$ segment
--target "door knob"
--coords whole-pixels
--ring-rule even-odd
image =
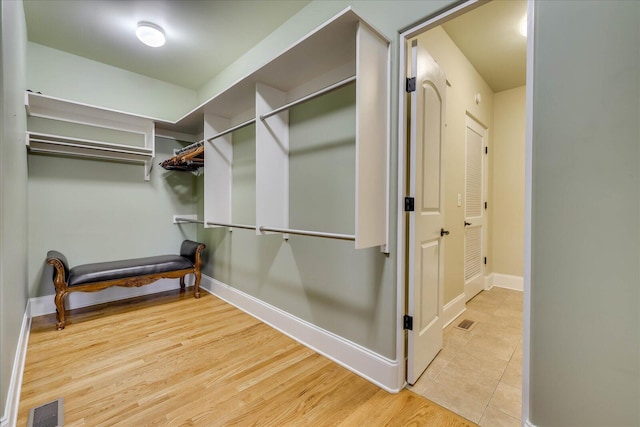
[[[464,221],[464,225],[465,227],[468,226],[472,225],[472,224],[466,221]]]
[[[441,228],[440,235],[442,236],[449,235],[450,233],[449,231],[444,229],[445,228]]]

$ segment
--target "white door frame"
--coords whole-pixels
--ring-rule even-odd
[[[407,219],[404,210],[404,198],[406,194],[406,176],[407,132],[406,127],[407,117],[405,82],[407,70],[407,54],[406,50],[407,40],[427,30],[483,4],[483,0],[468,0],[431,18],[424,22],[401,33],[399,42],[398,107],[398,156],[397,247],[397,291],[396,360],[404,361],[406,357],[403,323],[403,316],[405,312],[406,284],[406,231]],[[523,425],[532,426],[529,420],[530,372],[530,317],[531,295],[531,243],[532,135],[533,105],[534,4],[536,0],[527,0],[527,34],[526,97],[525,189],[524,256],[523,350],[522,416]],[[406,363],[401,363],[400,376],[406,379]]]

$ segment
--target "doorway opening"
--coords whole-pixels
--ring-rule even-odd
[[[525,203],[526,123],[529,118],[531,74],[527,75],[527,59],[533,43],[518,31],[532,25],[532,9],[526,0],[480,2],[468,1],[403,34],[401,60],[403,77],[416,77],[415,92],[400,100],[400,120],[406,120],[408,126],[400,131],[400,141],[407,141],[399,163],[400,193],[414,199],[415,209],[399,222],[399,246],[405,250],[405,278],[407,285],[401,301],[406,301],[405,313],[411,318],[414,329],[407,331],[407,381],[414,391],[481,425],[491,425],[497,422],[519,422],[528,415],[528,358],[522,356],[528,347],[528,320],[523,321],[523,308],[529,304],[525,290]],[[426,77],[433,66],[424,57],[431,57],[446,79],[446,92],[440,97],[434,83]],[[423,223],[429,225],[438,214],[443,218],[443,227],[419,234]],[[441,185],[443,204],[435,204],[436,197],[422,190],[428,188],[434,190]],[[439,106],[442,102],[442,136],[434,131]],[[454,327],[465,319],[477,322],[476,326],[467,331]],[[440,340],[442,344],[439,353],[431,347]],[[442,332],[438,338],[433,330],[439,328]]]

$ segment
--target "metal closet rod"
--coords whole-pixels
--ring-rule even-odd
[[[200,224],[204,224],[204,221],[195,220],[191,219],[177,217],[176,219],[175,217],[175,221],[182,222],[195,223]]]
[[[252,124],[255,123],[256,119],[252,117],[252,119],[246,121],[230,128],[224,131],[214,135],[213,136],[206,139],[209,142],[213,140],[221,137],[242,128]]]
[[[150,149],[145,149],[149,151],[147,152],[136,151],[114,148],[79,144],[77,143],[73,143],[30,137],[28,142],[35,142],[50,145],[62,147],[76,148],[108,152],[131,155],[150,157],[151,155]],[[57,151],[52,149],[40,148],[29,148],[33,151],[46,152],[48,151],[66,153],[63,151]]]
[[[352,76],[318,91],[286,104],[270,112],[260,115],[260,119],[263,120],[269,117],[288,109],[324,94],[337,89],[350,83],[356,80],[356,76]]]
[[[180,155],[188,152],[195,148],[199,147],[199,146],[203,145],[204,141],[204,139],[186,146],[176,151],[175,155]]]
[[[207,221],[206,224],[208,225],[221,226],[233,228],[238,228],[245,229],[256,230],[256,226],[251,225],[239,224],[228,223],[216,222],[211,222]]]
[[[290,229],[260,226],[257,231],[263,231],[276,232],[290,234],[310,236],[328,238],[342,240],[355,241],[355,236],[351,235],[332,233],[311,231],[305,230]]]
[[[240,224],[217,222],[211,222],[207,221],[206,224],[211,225],[245,229],[256,230],[263,232],[272,232],[290,234],[310,236],[328,238],[342,240],[355,241],[355,236],[351,235],[332,233],[311,231],[305,230],[292,229],[258,226]],[[176,220],[180,220],[182,218],[176,218]]]

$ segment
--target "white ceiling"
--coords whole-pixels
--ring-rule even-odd
[[[526,61],[526,38],[520,35],[518,30],[521,20],[526,16],[527,4],[526,0],[495,0],[442,24],[443,28],[491,88],[497,92],[525,85]]]
[[[192,89],[200,87],[308,4],[309,0],[179,0],[25,0],[24,5],[29,41],[44,45],[137,73]],[[138,21],[149,21],[163,27],[167,38],[167,44],[160,48],[149,48],[136,39],[135,32]]]

